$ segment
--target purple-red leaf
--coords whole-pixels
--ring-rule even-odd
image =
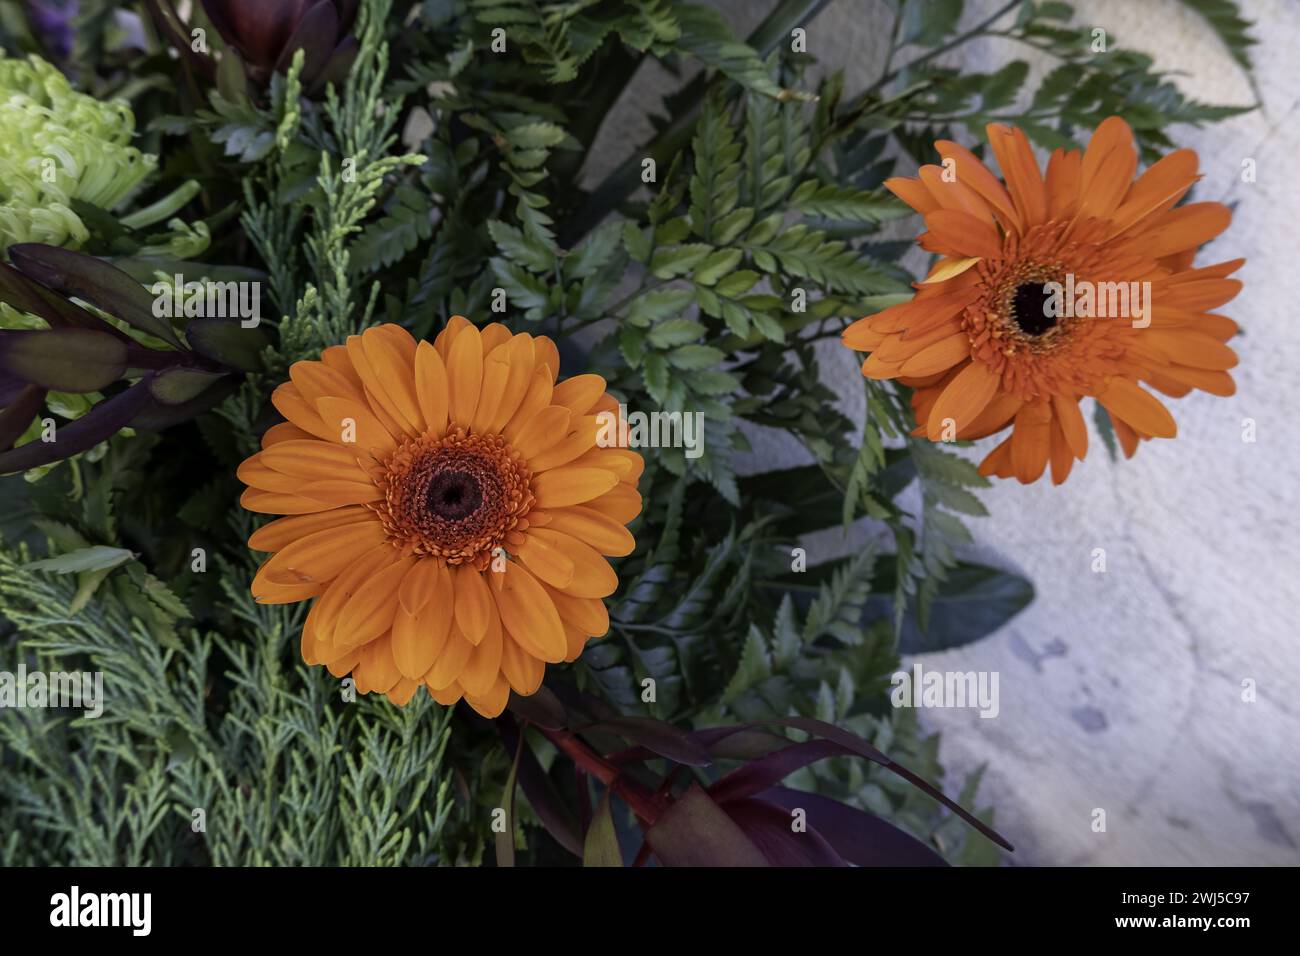
[[[211,80],[215,72],[216,64],[212,57],[194,50],[194,45],[188,31],[179,19],[168,0],[145,0],[146,8],[159,34],[167,38],[188,62],[206,79]]]
[[[9,254],[12,262],[21,272],[48,287],[69,296],[74,296],[92,304],[138,329],[163,340],[177,349],[185,349],[172,329],[169,319],[154,313],[155,298],[130,275],[92,256],[39,243],[22,243],[10,247]]]
[[[326,66],[338,41],[339,31],[339,16],[332,2],[318,3],[306,12],[285,44],[275,65],[276,72],[287,73],[297,49],[304,50],[303,68],[300,77],[304,87],[310,88]]]
[[[709,788],[710,797],[722,804],[734,800],[745,799],[774,786],[790,774],[803,767],[830,756],[853,755],[851,751],[837,742],[815,739],[800,743],[791,743],[782,750],[775,751],[748,763],[720,779]]]
[[[22,385],[16,394],[5,399],[3,403],[5,407],[0,412],[0,452],[8,450],[25,433],[33,418],[41,410],[47,390],[34,385]]]
[[[177,405],[166,406],[154,401],[144,407],[132,424],[135,429],[160,430],[188,420],[214,407],[235,391],[239,383],[235,377],[227,376],[213,384],[195,398]]]
[[[790,717],[769,719],[752,722],[750,726],[773,725],[794,727],[807,733],[833,741],[853,752],[877,763],[911,783],[941,803],[995,843],[1010,851],[1014,851],[1012,845],[1003,837],[932,785],[906,768],[892,760],[871,744],[860,737],[826,722],[806,717]]]
[[[562,730],[567,728],[568,724],[567,714],[563,705],[556,696],[542,685],[534,694],[524,697],[512,692],[506,706],[520,717],[538,726],[551,730]]]
[[[93,392],[105,388],[123,376],[127,366],[127,348],[121,341],[105,333],[83,328],[57,328],[36,330],[0,330],[0,371],[47,389],[75,393]]]
[[[548,832],[558,843],[575,856],[581,858],[583,851],[583,842],[579,836],[576,824],[556,792],[546,774],[536,759],[530,747],[524,746],[520,758],[518,770],[518,781],[531,807]],[[520,732],[512,716],[503,714],[496,722],[503,745],[512,758],[519,746]]]
[[[581,728],[583,733],[601,730],[614,733],[644,747],[658,755],[688,766],[709,766],[712,762],[707,750],[686,732],[666,722],[648,717],[619,716],[606,718],[597,724]]]
[[[179,406],[197,398],[219,381],[226,377],[226,373],[187,368],[176,367],[162,370],[153,376],[150,387],[151,394],[159,403],[170,406]]]
[[[255,372],[262,368],[262,351],[271,343],[262,328],[246,328],[236,319],[207,318],[191,321],[186,329],[186,337],[190,347],[205,357],[233,369],[246,372]]]
[[[80,419],[59,427],[54,442],[33,441],[0,454],[0,474],[24,471],[84,452],[110,437],[134,420],[137,414],[151,402],[147,377],[127,390],[98,403]]]
[[[697,785],[693,784],[683,795],[668,807],[646,833],[646,842],[664,866],[768,866],[768,860],[745,832]]]
[[[762,793],[759,799],[780,807],[788,813],[798,809],[805,810],[807,825],[818,832],[845,861],[861,866],[947,866],[946,860],[920,840],[877,816],[822,795],[776,787]]]
[[[756,799],[743,799],[723,805],[723,810],[741,829],[773,866],[815,866],[836,867],[847,866],[846,862],[816,829],[809,828],[795,829],[795,818],[792,812],[781,807]]]
[[[128,337],[99,317],[32,280],[8,264],[0,263],[0,299],[16,310],[38,316],[47,322],[52,328],[75,327],[88,328],[108,333],[124,341],[129,341]]]

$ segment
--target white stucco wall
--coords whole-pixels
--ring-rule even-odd
[[[1261,40],[1254,53],[1263,109],[1205,129],[1175,127],[1175,141],[1199,150],[1204,176],[1196,197],[1238,203],[1233,226],[1202,254],[1202,263],[1246,256],[1243,293],[1225,309],[1247,332],[1232,343],[1240,355],[1237,395],[1226,400],[1198,393],[1171,403],[1180,428],[1178,440],[1147,442],[1132,461],[1110,464],[1099,440],[1065,485],[1000,483],[983,496],[992,515],[972,522],[978,560],[1027,573],[1039,589],[1036,603],[1002,630],[974,646],[922,658],[926,667],[999,672],[1002,710],[996,719],[981,719],[972,711],[927,711],[926,724],[943,732],[943,759],[956,774],[988,762],[983,797],[998,809],[997,825],[1018,847],[1014,862],[1042,864],[1296,864],[1300,858],[1300,646],[1294,615],[1300,604],[1300,448],[1297,444],[1300,272],[1294,253],[1300,205],[1294,166],[1300,143],[1295,45],[1300,38],[1300,4],[1290,0],[1242,0]],[[1185,72],[1178,84],[1197,99],[1236,104],[1252,102],[1250,86],[1204,23],[1175,0],[1075,0],[1078,22],[1105,27],[1112,43],[1152,54],[1160,68]],[[883,51],[884,5],[874,0],[839,0],[809,28],[809,50],[825,64],[844,67],[849,92],[875,79]],[[672,82],[655,68],[641,74],[599,141],[586,173],[594,181],[651,131],[645,113]],[[991,38],[970,44],[947,61],[983,70],[1035,51]],[[861,390],[853,357],[831,342],[826,350],[828,373],[859,417]],[[800,454],[788,442],[760,435],[746,470],[797,463]],[[718,4],[741,32],[758,22],[771,4],[730,0]],[[968,0],[966,21],[975,22],[997,7],[993,0]],[[1257,160],[1258,182],[1239,181],[1244,157]],[[1107,550],[1107,573],[1090,571],[1093,548]],[[1258,684],[1255,703],[1242,702],[1241,682],[1248,677]],[[1242,442],[1243,419],[1257,422],[1257,442]],[[1092,831],[1094,808],[1106,810],[1106,833]]]

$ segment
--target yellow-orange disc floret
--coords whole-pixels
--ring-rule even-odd
[[[1085,153],[1055,149],[1043,175],[1023,131],[995,124],[987,127],[990,146],[1006,182],[1001,181],[968,150],[948,140],[935,143],[945,165],[921,167],[919,179],[893,178],[885,184],[926,219],[920,246],[941,256],[912,300],[852,323],[843,334],[844,345],[870,354],[861,368],[865,376],[911,385],[919,434],[934,440],[977,439],[1011,428],[1011,432],[981,463],[981,473],[1032,482],[1049,466],[1058,485],[1087,451],[1088,437],[1079,402],[1094,396],[1106,410],[1127,457],[1144,439],[1176,436],[1176,424],[1163,403],[1138,383],[1176,399],[1196,388],[1220,396],[1232,395],[1235,354],[1225,343],[1238,331],[1235,322],[1212,311],[1235,297],[1242,283],[1228,277],[1244,259],[1193,269],[1196,249],[1228,227],[1231,212],[1218,202],[1177,205],[1197,179],[1197,155],[1189,149],[1170,153],[1134,179],[1138,160],[1131,129],[1114,116],[1100,124]],[[1060,288],[1075,288],[1146,300],[1117,315],[1061,307]]]
[[[301,636],[302,657],[340,677],[351,673],[360,692],[381,692],[398,705],[408,702],[421,685],[443,705],[462,699],[485,717],[501,714],[510,692],[533,694],[542,682],[545,664],[575,660],[589,638],[603,636],[610,626],[604,602],[619,582],[606,557],[627,556],[636,544],[626,526],[642,509],[636,486],[644,463],[636,452],[599,445],[600,413],[619,410],[599,375],[579,375],[557,384],[558,351],[548,338],[512,333],[498,323],[480,329],[457,315],[432,343],[416,341],[398,325],[378,326],[324,351],[320,361],[297,362],[271,400],[287,421],[267,430],[260,451],[242,464],[237,475],[248,487],[240,501],[250,511],[281,515],[251,536],[249,547],[273,553],[251,583],[259,603],[312,602]]]

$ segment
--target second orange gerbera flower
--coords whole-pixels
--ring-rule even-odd
[[[398,325],[381,325],[323,352],[321,361],[297,362],[271,400],[288,421],[267,430],[261,450],[239,468],[245,509],[284,516],[258,530],[248,542],[256,550],[274,552],[253,579],[252,593],[262,604],[313,600],[302,634],[302,656],[308,664],[325,664],[336,677],[351,673],[360,692],[381,692],[404,705],[422,684],[443,705],[463,699],[485,717],[501,714],[511,690],[526,696],[539,688],[546,664],[576,659],[589,637],[604,635],[610,623],[603,599],[617,589],[617,577],[604,556],[626,556],[636,545],[625,525],[641,512],[636,486],[644,462],[634,451],[599,446],[600,413],[619,409],[597,375],[579,375],[557,384],[558,352],[550,339],[511,333],[499,323],[480,329],[455,316],[433,344],[416,342]]]
[[[1134,181],[1138,158],[1130,127],[1114,116],[1100,125],[1085,152],[1055,150],[1043,175],[1023,131],[995,124],[987,128],[990,145],[1005,178],[1002,183],[970,151],[951,141],[935,143],[945,165],[921,167],[919,179],[890,179],[885,185],[926,218],[920,245],[941,256],[913,299],[851,324],[842,336],[845,346],[869,353],[862,374],[912,385],[919,433],[933,440],[982,438],[1010,427],[1011,433],[982,461],[981,472],[1031,483],[1050,465],[1054,482],[1063,482],[1089,445],[1079,402],[1094,396],[1107,411],[1127,457],[1143,439],[1175,436],[1176,424],[1164,404],[1141,385],[1175,398],[1197,389],[1224,396],[1232,394],[1235,354],[1225,343],[1238,331],[1235,322],[1212,311],[1235,297],[1242,283],[1229,277],[1245,260],[1192,268],[1197,248],[1227,228],[1231,213],[1219,202],[1177,205],[1198,178],[1196,153],[1182,149],[1162,158]],[[1123,301],[1119,314],[1108,314],[1104,304]]]

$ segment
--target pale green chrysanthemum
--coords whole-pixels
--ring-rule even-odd
[[[114,209],[157,165],[157,158],[130,146],[136,120],[127,102],[120,100],[101,102],[76,90],[54,66],[33,55],[24,60],[6,58],[0,50],[0,251],[17,242],[42,242],[76,249],[90,235],[85,225],[71,207],[74,199],[108,210]]]

